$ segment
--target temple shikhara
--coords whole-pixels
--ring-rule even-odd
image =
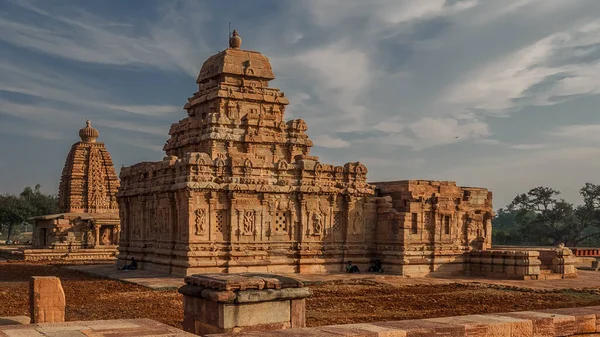
[[[72,145],[65,162],[59,187],[59,206],[61,213],[36,217],[33,231],[32,248],[23,251],[24,258],[28,260],[59,259],[76,260],[105,260],[116,259],[120,225],[117,200],[117,194],[119,183],[110,155],[103,143],[96,141],[100,133],[87,121],[86,126],[79,131],[80,141]]]
[[[411,275],[422,275],[436,271],[451,272],[462,271],[465,251],[490,247],[492,210],[491,193],[482,188],[462,188],[451,182],[409,181],[367,183],[367,168],[359,162],[350,162],[340,166],[320,162],[310,151],[313,144],[306,134],[307,124],[300,119],[286,121],[284,117],[288,100],[284,93],[268,85],[275,77],[268,58],[258,52],[241,49],[241,39],[234,30],[229,48],[207,59],[201,68],[197,81],[198,89],[184,106],[188,116],[172,125],[164,148],[166,155],[162,161],[141,163],[121,169],[121,186],[118,197],[122,228],[118,258],[125,260],[135,257],[143,268],[182,275],[204,272],[321,272],[342,270],[347,260],[364,267],[373,258],[381,259],[388,271]]]

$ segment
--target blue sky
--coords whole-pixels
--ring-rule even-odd
[[[205,58],[227,47],[228,21],[243,37],[243,49],[257,50],[270,58],[277,78],[271,85],[281,88],[292,101],[285,117],[305,119],[315,146],[312,153],[324,162],[336,164],[359,160],[368,166],[370,181],[413,179],[455,180],[461,185],[487,187],[493,191],[496,209],[505,205],[516,195],[540,184],[560,189],[567,200],[578,201],[578,189],[586,182],[600,183],[600,3],[596,0],[406,0],[352,0],[154,1],[148,0],[60,1],[0,0],[0,192],[18,193],[25,186],[40,183],[44,191],[56,193],[65,158],[86,118],[96,127],[112,156],[117,169],[142,161],[160,160],[170,124],[185,117],[183,105],[196,89],[195,79]]]

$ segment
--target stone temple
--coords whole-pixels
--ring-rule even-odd
[[[306,134],[307,124],[301,119],[285,121],[284,116],[288,100],[284,93],[268,85],[275,77],[268,58],[258,52],[240,49],[242,40],[234,30],[229,48],[210,57],[203,64],[196,82],[199,88],[184,106],[188,116],[172,125],[164,148],[166,155],[162,161],[139,163],[121,170],[121,186],[118,197],[122,229],[119,250],[119,259],[126,260],[134,256],[142,268],[182,275],[206,272],[250,272],[311,273],[343,270],[345,262],[351,261],[364,269],[371,259],[381,259],[386,271],[416,276],[437,272],[462,272],[467,251],[491,247],[492,194],[484,188],[462,188],[452,182],[406,181],[367,184],[367,168],[359,162],[350,162],[340,166],[323,163],[309,153],[313,144]]]
[[[56,259],[79,260],[99,260],[116,259],[120,228],[117,198],[119,183],[110,155],[103,143],[96,141],[100,133],[87,121],[86,126],[79,131],[80,141],[72,145],[64,166],[59,187],[59,206],[61,213],[32,218],[34,222],[32,249],[23,250],[24,259],[29,260]]]

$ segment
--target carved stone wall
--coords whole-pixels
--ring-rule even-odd
[[[301,118],[285,122],[284,113],[289,100],[277,89],[268,86],[274,76],[268,59],[259,53],[232,47],[209,58],[201,68],[197,81],[199,90],[190,98],[185,106],[187,117],[172,125],[164,149],[167,155],[162,162],[136,164],[122,169],[119,199],[123,229],[120,252],[122,258],[136,257],[144,266],[182,274],[197,272],[278,271],[292,272],[338,270],[346,253],[353,248],[347,243],[364,231],[364,198],[375,192],[366,182],[366,167],[358,162],[338,166],[325,164],[309,154],[312,143],[306,134],[307,125]]]
[[[306,134],[307,126],[301,118],[285,122],[284,115],[288,100],[282,92],[268,85],[275,78],[268,58],[256,52],[238,49],[242,40],[236,35],[230,48],[210,57],[203,65],[197,80],[198,89],[184,106],[187,116],[171,126],[164,148],[166,155],[162,161],[139,163],[121,170],[121,186],[118,195],[122,229],[119,251],[119,259],[136,258],[142,268],[187,275],[202,272],[313,272],[342,271],[345,262],[352,261],[364,270],[371,259],[380,257],[395,271],[406,273],[426,273],[446,260],[457,261],[472,245],[486,246],[490,231],[485,218],[491,210],[491,195],[484,189],[459,188],[454,183],[418,182],[395,182],[378,184],[381,194],[376,197],[374,187],[366,182],[367,168],[356,161],[339,166],[322,163],[309,153],[313,144]],[[416,233],[409,232],[414,218],[417,222]],[[466,235],[465,228],[473,228],[473,234]]]
[[[111,157],[104,144],[96,141],[99,132],[92,127],[88,120],[86,127],[80,130],[81,141],[73,144],[65,162],[59,187],[59,206],[61,212],[102,213],[118,213],[118,207],[116,196],[119,185],[119,181],[114,168]]]
[[[374,183],[381,205],[378,218],[378,232],[376,243],[378,252],[391,252],[381,254],[381,259],[389,265],[388,269],[411,275],[424,275],[432,272],[445,273],[461,273],[466,259],[465,253],[474,250],[483,250],[491,248],[492,194],[485,188],[458,187],[455,182],[441,181],[409,180],[403,181],[381,182]],[[391,251],[401,251],[400,255]]]

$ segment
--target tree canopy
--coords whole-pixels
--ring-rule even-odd
[[[34,188],[26,187],[18,196],[7,194],[0,195],[0,234],[6,232],[6,239],[9,240],[14,230],[27,223],[29,218],[42,215],[50,214],[54,214],[59,212],[57,196],[45,194],[40,191],[40,186],[38,183]]]
[[[582,245],[600,245],[600,185],[588,183],[579,190],[583,202],[577,206],[560,198],[560,192],[548,187],[536,187],[527,192],[516,196],[510,205],[498,211],[493,223],[494,229],[493,239],[495,244],[542,245],[555,245],[563,243],[567,246],[574,247]]]

